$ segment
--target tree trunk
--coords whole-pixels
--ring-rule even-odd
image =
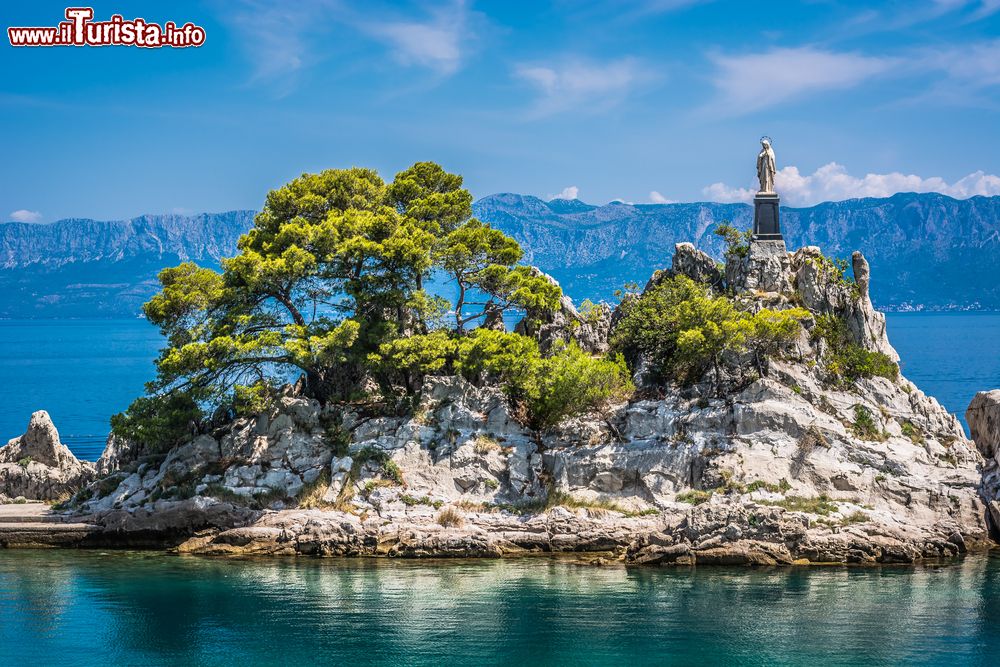
[[[465,299],[465,293],[466,289],[463,281],[459,277],[458,282],[459,292],[455,307],[456,329],[459,334],[463,333],[464,326],[462,317],[462,313]]]

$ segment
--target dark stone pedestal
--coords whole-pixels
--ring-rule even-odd
[[[779,221],[779,195],[772,193],[758,193],[754,198],[754,213],[753,238],[760,240],[782,240]]]

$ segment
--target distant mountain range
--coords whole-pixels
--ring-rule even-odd
[[[188,259],[217,268],[220,258],[234,254],[237,238],[253,224],[253,210],[191,216],[149,215],[116,223],[74,218],[48,224],[0,223],[0,318],[134,316],[157,288],[156,271]],[[962,201],[938,194],[899,194],[889,198],[848,200],[803,208],[782,208],[782,226],[789,250],[805,245],[819,245],[828,256],[848,257],[853,250],[862,249],[873,268],[872,296],[878,307],[890,310],[1000,309],[1000,197],[976,197]],[[630,281],[643,283],[654,270],[669,265],[675,242],[688,241],[719,258],[723,245],[711,230],[724,219],[744,228],[751,224],[752,212],[750,205],[708,203],[632,205],[617,202],[597,207],[575,200],[551,200],[515,194],[496,194],[475,202],[475,215],[518,239],[526,251],[525,260],[554,275],[573,298],[610,299],[615,289]]]
[[[830,257],[847,257],[858,248],[866,255],[872,267],[872,297],[879,307],[889,310],[1000,309],[1000,197],[976,197],[960,201],[937,193],[919,194],[908,193],[885,198],[870,198],[824,203],[808,208],[781,208],[781,226],[789,251],[805,245],[817,245]],[[751,205],[703,203],[640,205],[614,203],[597,207],[574,200],[543,201],[535,197],[501,193],[480,199],[474,206],[477,216],[518,239],[526,250],[526,261],[538,265],[556,277],[573,297],[607,298],[627,280],[643,284],[653,270],[669,265],[675,242],[688,241],[719,259],[723,245],[712,229],[724,219],[743,229],[752,225]]]
[[[218,267],[221,258],[234,254],[237,240],[252,224],[254,211],[232,211],[224,213],[189,216],[173,215],[145,215],[128,221],[102,222],[86,219],[67,219],[50,224],[0,223],[0,318],[43,318],[136,317],[143,303],[159,289],[156,275],[160,269],[188,260],[207,266]]]

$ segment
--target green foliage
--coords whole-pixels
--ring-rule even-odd
[[[859,404],[854,407],[854,420],[851,425],[852,432],[857,436],[866,440],[879,441],[884,441],[888,436],[879,427],[871,411],[865,406]]]
[[[528,421],[537,428],[552,426],[565,417],[603,407],[609,402],[626,398],[634,389],[625,363],[620,355],[608,358],[594,357],[583,352],[576,343],[557,346],[549,357],[543,357],[535,340],[519,334],[479,328],[458,337],[440,331],[397,340],[383,345],[379,355],[372,357],[373,366],[385,377],[405,378],[407,388],[417,390],[426,375],[454,372],[477,384],[492,382],[501,384],[509,396],[526,410]]]
[[[410,393],[419,390],[425,376],[444,373],[451,368],[456,354],[458,343],[447,331],[434,331],[428,334],[422,334],[393,340],[382,345],[378,353],[370,355],[369,362],[376,373],[387,385],[398,380]]]
[[[925,437],[921,429],[908,420],[904,420],[901,425],[901,431],[903,436],[908,438],[915,444],[921,444],[925,441]]]
[[[274,397],[271,385],[264,381],[259,381],[251,385],[235,385],[233,391],[233,408],[238,415],[246,416],[264,411],[273,404]]]
[[[141,444],[143,450],[149,453],[161,452],[187,441],[204,417],[196,395],[190,391],[174,390],[159,396],[139,397],[132,402],[125,412],[116,414],[111,417],[111,430],[114,435],[127,441]]]
[[[379,467],[379,472],[385,477],[398,485],[403,485],[404,481],[402,476],[402,472],[398,465],[391,459],[388,453],[383,450],[373,447],[365,447],[357,452],[353,457],[355,466],[368,462],[375,462]]]
[[[324,430],[324,442],[336,457],[341,458],[348,455],[351,441],[351,435],[349,431],[343,428],[340,423],[326,423]]]
[[[715,227],[714,232],[716,235],[722,237],[726,245],[725,254],[728,257],[746,257],[749,252],[749,244],[752,237],[752,230],[748,229],[742,231],[732,225],[727,221],[723,221]]]
[[[468,323],[483,322],[487,316],[498,317],[512,306],[535,309],[551,310],[557,307],[561,290],[536,272],[525,266],[512,266],[520,260],[523,253],[519,245],[514,239],[476,219],[470,219],[444,237],[435,253],[438,263],[456,281],[458,293],[454,311],[456,330],[461,333]],[[476,303],[481,307],[467,314],[469,290],[478,290],[487,300]]]
[[[584,299],[579,305],[577,310],[583,321],[590,324],[594,324],[600,321],[602,314],[602,307],[589,299]]]
[[[847,277],[847,272],[849,268],[849,263],[847,259],[843,258],[831,258],[821,255],[818,257],[806,260],[817,264],[819,272],[832,282],[841,285],[850,289],[852,293],[856,298],[860,296],[860,288],[855,281]]]
[[[27,468],[28,466],[33,460],[32,456],[27,456],[22,458],[17,461],[17,465],[23,468]]]
[[[702,490],[692,489],[680,493],[676,495],[675,500],[679,502],[687,503],[693,505],[698,505],[710,500],[714,492]]]
[[[611,340],[613,348],[634,362],[640,357],[649,361],[661,380],[673,379],[685,385],[700,380],[709,369],[728,365],[743,374],[740,358],[747,355],[750,364],[761,374],[766,374],[766,360],[775,355],[798,334],[801,328],[800,320],[810,315],[802,308],[779,311],[764,309],[752,314],[738,310],[729,298],[714,295],[709,288],[680,274],[663,281],[638,298],[622,303],[623,316],[616,327]]]
[[[837,511],[838,507],[836,503],[832,501],[825,495],[821,495],[817,497],[812,497],[788,496],[780,500],[771,501],[767,500],[756,501],[762,504],[780,507],[790,511],[795,511],[827,516]]]
[[[823,339],[827,344],[825,367],[829,377],[834,384],[846,385],[861,378],[884,377],[894,381],[899,378],[899,366],[883,353],[869,350],[852,341],[845,320],[834,315],[819,315],[816,320],[816,325],[812,334],[814,340]]]
[[[738,485],[734,488],[740,493],[752,493],[760,489],[773,493],[785,493],[791,488],[790,484],[785,478],[781,478],[778,484],[766,482],[762,480],[756,480],[745,485]]]
[[[610,402],[624,400],[635,390],[622,355],[605,358],[594,357],[582,351],[575,342],[557,350],[551,357],[542,359],[535,365],[533,386],[527,397],[527,405],[535,425],[542,428],[555,425],[565,417],[594,409],[599,409]]]
[[[471,194],[462,187],[462,178],[431,162],[419,162],[401,173],[388,186],[374,170],[355,168],[305,174],[269,193],[252,229],[239,239],[237,256],[223,260],[221,273],[187,262],[159,273],[162,290],[145,305],[144,313],[168,341],[157,360],[157,379],[147,387],[149,400],[135,404],[118,422],[118,431],[164,443],[171,439],[147,423],[155,413],[161,422],[178,409],[170,395],[191,395],[204,410],[225,404],[241,415],[265,409],[275,387],[294,373],[304,376],[306,393],[322,401],[353,396],[374,355],[400,375],[412,391],[414,378],[442,369],[434,365],[454,355],[454,342],[445,334],[418,342],[434,344],[429,350],[404,341],[409,334],[424,334],[442,326],[447,312],[455,312],[454,328],[459,334],[468,323],[497,321],[510,307],[547,311],[557,306],[562,291],[529,267],[516,265],[523,253],[515,240],[471,217]],[[424,280],[434,272],[452,277],[459,295],[454,305],[423,290]]]
[[[434,500],[427,496],[415,496],[408,494],[403,494],[399,496],[399,500],[405,505],[409,507],[420,505],[424,505],[440,509],[445,503],[441,500]]]
[[[486,377],[500,381],[510,396],[526,408],[531,425],[539,429],[553,426],[565,417],[601,408],[609,402],[626,398],[634,389],[626,365],[620,356],[609,358],[594,357],[583,352],[575,342],[557,347],[549,357],[542,357],[534,340],[519,335],[488,330],[477,330],[459,340],[455,370],[473,381]]]
[[[531,393],[534,385],[535,371],[541,355],[537,344],[534,340],[519,334],[482,329],[478,329],[460,338],[457,342],[454,370],[473,382],[495,381],[505,384],[511,394],[519,399]]]

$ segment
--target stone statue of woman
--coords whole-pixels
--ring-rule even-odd
[[[774,182],[776,170],[775,155],[770,143],[769,137],[762,137],[761,142],[762,148],[757,159],[757,171],[760,187],[759,193],[774,193]]]

